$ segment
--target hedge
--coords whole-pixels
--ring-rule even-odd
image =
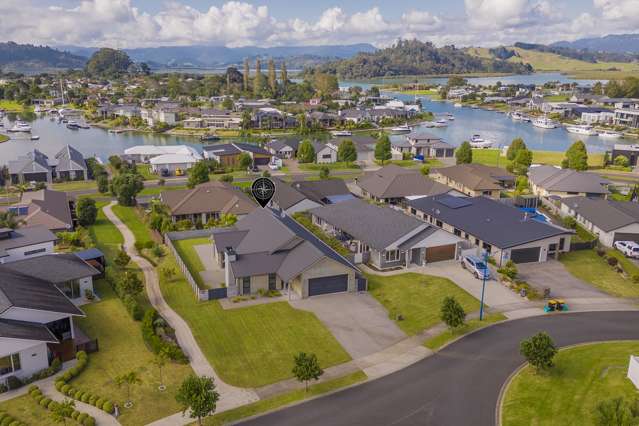
[[[41,406],[45,408],[50,411],[53,411],[59,403],[43,395],[41,390],[36,386],[30,386],[28,394]],[[96,423],[95,418],[85,413],[74,410],[71,415],[71,418],[77,421],[84,426],[95,426]],[[11,424],[5,425],[1,422],[0,426],[14,426]]]
[[[27,426],[22,422],[13,417],[7,413],[3,412],[0,412],[0,426]]]
[[[123,293],[118,283],[122,280],[121,274],[118,270],[108,265],[105,270],[105,278],[117,295],[122,301],[130,315],[135,321],[139,321],[142,319],[144,312],[141,306],[134,297]]]

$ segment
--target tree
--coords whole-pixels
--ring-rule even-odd
[[[330,172],[330,170],[328,166],[325,165],[320,168],[319,177],[323,180],[328,179]]]
[[[512,141],[510,146],[508,148],[507,153],[506,155],[508,160],[513,161],[516,157],[520,149],[527,149],[527,147],[523,139],[521,138],[517,138]]]
[[[322,96],[329,96],[339,90],[338,80],[336,76],[324,73],[316,73],[314,80],[314,86],[317,92]]]
[[[614,162],[615,166],[623,167],[627,167],[629,166],[629,162],[628,158],[622,155],[617,155],[619,156],[615,157]]]
[[[584,143],[580,139],[572,144],[566,152],[564,160],[562,162],[562,167],[576,170],[583,171],[588,169],[588,155],[586,147]]]
[[[460,76],[451,76],[448,81],[448,86],[450,87],[454,87],[463,86],[467,85],[467,80]]]
[[[550,336],[544,332],[540,332],[530,338],[531,339],[523,340],[520,344],[520,352],[535,369],[539,371],[551,368],[553,365],[553,359],[557,352],[557,350]]]
[[[234,106],[234,103],[232,98],[228,96],[226,96],[222,102],[222,108],[226,110],[233,110]]]
[[[98,211],[96,205],[95,200],[91,198],[82,198],[77,201],[76,208],[76,214],[78,221],[79,225],[86,227],[94,224],[97,216]]]
[[[243,90],[246,92],[250,91],[249,90],[249,84],[250,70],[249,61],[247,57],[244,61],[243,74]]]
[[[234,179],[232,175],[228,174],[225,174],[220,177],[220,181],[223,182],[229,183],[233,182]]]
[[[61,402],[54,404],[51,410],[51,416],[55,423],[61,423],[66,426],[66,421],[70,418],[74,411],[75,406],[75,402],[73,399],[63,398],[65,399]]]
[[[352,140],[346,139],[339,144],[337,156],[339,161],[346,162],[353,162],[357,160],[357,152],[354,144]]]
[[[392,159],[391,148],[391,144],[388,135],[384,134],[379,138],[377,144],[376,142],[374,153],[376,161],[377,160],[383,165],[385,161]]]
[[[122,173],[114,177],[111,185],[112,191],[117,197],[119,204],[125,206],[133,206],[136,202],[136,196],[144,187],[143,178],[139,174],[131,172]]]
[[[109,183],[108,176],[106,175],[99,175],[96,179],[98,190],[99,192],[103,194],[108,192],[109,190]]]
[[[313,146],[310,140],[306,139],[301,142],[298,148],[297,157],[299,163],[311,163],[315,161],[316,154]]]
[[[268,81],[269,87],[274,97],[277,93],[277,83],[275,65],[273,59],[269,59],[268,66]]]
[[[380,91],[378,87],[376,86],[371,86],[369,90],[368,91],[368,95],[374,97],[379,97],[380,95]]]
[[[594,415],[595,425],[600,426],[636,426],[639,422],[639,406],[632,407],[627,401],[620,397],[618,397],[602,401],[594,408]]]
[[[456,164],[468,164],[472,163],[473,156],[471,144],[467,141],[464,141],[457,149],[455,152]]]
[[[459,303],[454,297],[446,297],[443,301],[441,309],[441,318],[444,322],[449,328],[454,329],[462,326],[465,324],[465,320],[466,314],[463,308]]]
[[[424,165],[420,168],[420,172],[425,176],[428,176],[430,171],[430,167],[428,165]]]
[[[3,211],[5,212],[0,211],[0,228],[4,228],[15,229],[19,227],[20,225],[26,223],[22,219],[18,219],[16,213],[12,211]]]
[[[288,78],[286,65],[284,61],[282,61],[281,65],[280,76],[282,87],[285,93],[288,85]]]
[[[514,173],[519,176],[526,175],[529,167],[531,166],[532,162],[533,152],[524,147],[518,150],[515,158],[512,164]]]
[[[198,425],[202,425],[202,418],[207,416],[215,412],[217,402],[219,399],[219,394],[215,389],[215,385],[213,379],[205,376],[199,377],[190,374],[182,383],[176,394],[175,399],[182,407],[182,414],[189,412],[189,417],[197,419]]]
[[[261,93],[263,88],[262,85],[262,80],[263,76],[261,72],[261,63],[259,58],[258,58],[255,65],[256,69],[254,78],[253,83],[253,90],[254,96],[258,97]]]
[[[308,383],[311,379],[318,380],[320,376],[324,373],[322,369],[319,365],[319,363],[315,354],[307,354],[303,352],[300,352],[294,356],[294,363],[293,374],[300,382],[304,382],[306,391],[308,391]]]
[[[114,261],[120,268],[122,268],[126,267],[129,263],[131,259],[124,249],[124,247],[121,247]]]
[[[203,162],[197,162],[189,171],[189,175],[187,184],[188,188],[193,188],[198,185],[209,181],[209,169],[207,164]]]
[[[168,357],[165,351],[162,351],[156,355],[153,360],[153,364],[158,368],[159,374],[159,378],[160,384],[158,389],[163,390],[167,389],[163,382],[162,369],[166,364]]]
[[[131,371],[118,376],[114,379],[119,388],[120,387],[125,384],[127,391],[127,400],[125,403],[125,407],[129,408],[133,406],[130,395],[131,386],[142,383],[142,382],[137,372]]]
[[[239,156],[238,161],[238,163],[241,169],[245,169],[244,170],[248,168],[252,165],[253,161],[252,157],[248,154],[248,153],[244,152]]]
[[[120,290],[125,294],[133,296],[137,296],[139,294],[144,290],[144,285],[142,281],[137,274],[133,273],[127,271],[118,283]]]
[[[522,175],[516,177],[515,184],[515,194],[520,195],[528,192],[528,180],[526,176]]]

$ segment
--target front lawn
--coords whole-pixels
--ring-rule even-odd
[[[205,237],[203,238],[198,238],[179,240],[173,241],[173,244],[180,257],[187,267],[192,276],[200,288],[206,288],[202,279],[200,273],[206,269],[201,260],[194,247],[197,245],[210,244],[212,243],[211,239]],[[211,259],[211,263],[215,260]]]
[[[157,185],[159,186],[146,187],[139,192],[137,196],[156,196],[163,192],[168,191],[186,189],[186,185],[169,185],[161,186]]]
[[[505,168],[509,162],[506,157],[500,155],[500,149],[473,149],[473,162],[490,166],[497,166]],[[533,150],[533,164],[560,165],[565,156],[564,151],[545,151]],[[589,167],[602,167],[603,163],[603,154],[599,153],[588,153],[588,163]]]
[[[52,189],[58,191],[62,191],[66,192],[86,190],[97,190],[97,183],[93,180],[89,180],[85,181],[73,181],[56,183],[52,184]]]
[[[594,250],[581,250],[561,254],[559,259],[569,272],[578,278],[596,287],[609,294],[620,297],[639,297],[639,284],[633,283],[630,279],[626,279],[607,264],[606,260],[602,257],[598,256]],[[631,274],[634,271],[623,268]]]
[[[117,420],[124,425],[143,425],[158,419],[178,412],[180,408],[174,398],[177,389],[184,378],[192,372],[190,366],[168,362],[163,369],[163,377],[167,390],[161,393],[157,388],[159,384],[159,371],[153,364],[154,355],[146,346],[142,338],[140,323],[133,321],[123,305],[106,282],[102,280],[96,283],[96,291],[102,300],[81,307],[86,314],[86,318],[76,319],[77,323],[88,336],[98,339],[100,351],[89,355],[89,366],[72,382],[73,386],[110,399],[120,405],[122,415]],[[132,398],[135,405],[130,409],[124,408],[125,388],[118,387],[114,380],[116,376],[131,371],[137,371],[142,381],[141,385],[132,386]]]
[[[635,402],[638,393],[631,382],[626,378],[629,356],[639,354],[639,342],[621,342],[601,343],[575,347],[563,350],[555,357],[555,366],[547,373],[536,374],[530,367],[526,367],[514,377],[505,394],[502,406],[502,422],[503,426],[534,425],[566,425],[571,424],[590,425],[595,424],[594,409],[602,401],[617,397],[625,397],[628,402]]]
[[[464,310],[468,313],[479,309],[479,301],[446,278],[412,273],[405,273],[400,275],[384,276],[367,274],[369,291],[387,310],[391,319],[408,335],[413,335],[433,326],[440,322],[440,309],[445,296],[453,296],[463,306]],[[403,316],[402,320],[397,319],[398,315]]]
[[[0,403],[0,413],[4,412],[12,416],[14,419],[26,424],[31,425],[53,426],[58,424],[53,419],[50,412],[46,409],[41,407],[30,395],[26,394]]]
[[[146,224],[141,220],[134,207],[128,207],[117,204],[112,207],[112,209],[119,219],[122,220],[134,235],[136,242],[140,242],[145,243],[152,240],[150,235],[150,231]]]
[[[323,368],[349,361],[350,357],[329,331],[317,318],[313,313],[292,308],[287,302],[279,302],[229,310],[223,310],[218,301],[197,302],[192,290],[179,271],[171,281],[161,274],[160,281],[162,292],[168,304],[187,322],[204,354],[222,379],[229,384],[242,387],[258,387],[284,380],[292,377],[293,356],[301,351],[316,354]],[[175,262],[171,255],[167,255],[163,264],[175,267]]]
[[[110,259],[114,259],[124,241],[123,236],[113,224],[105,215],[102,209],[109,203],[107,202],[96,202],[96,206],[98,210],[96,221],[93,225],[89,227],[89,232],[91,237],[101,251]]]
[[[360,169],[360,168],[357,164],[350,162],[336,162],[332,163],[300,163],[298,167],[302,170],[312,171],[316,171],[320,170],[325,167],[327,167],[331,170]]]
[[[491,324],[508,319],[503,314],[499,313],[485,315],[483,320],[475,319],[468,320],[464,326],[454,330],[447,329],[440,334],[430,338],[424,343],[424,346],[435,351],[454,339]]]

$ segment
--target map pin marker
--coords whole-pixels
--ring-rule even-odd
[[[260,177],[254,181],[251,187],[251,191],[253,196],[258,203],[264,208],[270,201],[273,197],[275,193],[275,186],[272,180],[264,177]]]

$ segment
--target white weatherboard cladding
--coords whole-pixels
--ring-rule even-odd
[[[637,389],[639,390],[639,357],[634,356],[630,356],[630,360],[629,364],[628,373],[627,377],[631,380]]]

